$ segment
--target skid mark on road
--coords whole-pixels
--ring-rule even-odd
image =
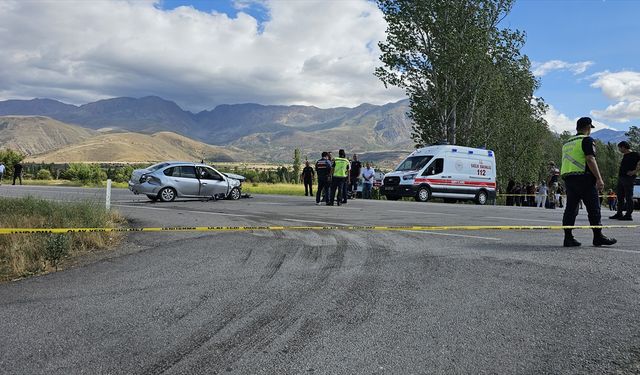
[[[416,233],[425,234],[436,235],[445,236],[456,237],[467,238],[480,239],[496,241],[501,241],[501,239],[500,238],[490,237],[467,235],[448,233],[437,232],[425,231],[403,230],[401,231],[404,232]]]

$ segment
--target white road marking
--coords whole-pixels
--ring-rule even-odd
[[[285,219],[287,218],[281,220],[295,222],[310,223],[314,223],[327,225],[332,226],[350,226],[353,224],[338,223],[334,222],[330,222],[318,221],[311,220],[291,219]]]
[[[388,210],[386,211],[395,212],[405,213],[416,214],[433,215],[452,216],[460,216],[457,214],[448,213],[432,212],[423,212],[417,211],[397,210]]]
[[[481,239],[497,241],[501,241],[501,238],[487,237],[468,235],[456,234],[446,233],[436,232],[426,231],[404,230],[401,231],[405,232],[418,233],[429,234],[445,236],[459,237],[466,238]]]
[[[180,212],[188,212],[198,214],[203,214],[221,216],[246,217],[250,217],[251,215],[236,214],[222,213],[202,211],[188,210],[153,207],[135,206],[127,205],[112,205],[118,207],[136,208],[140,209],[157,210],[169,211]]]
[[[483,218],[490,219],[497,219],[506,220],[523,221],[528,222],[533,221],[538,222],[557,223],[559,222],[557,220],[553,220],[533,219],[516,218],[502,217],[485,217]]]

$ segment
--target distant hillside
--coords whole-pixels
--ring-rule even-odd
[[[126,133],[117,133],[101,134],[74,145],[65,147],[55,151],[29,157],[26,162],[66,163],[71,162],[151,162],[167,160],[196,161],[203,159],[220,162],[244,161],[253,159],[246,152],[233,148],[208,145],[171,132],[162,132],[150,135],[128,132]]]
[[[0,148],[10,148],[16,150],[28,155],[38,154],[48,152],[63,147],[79,143],[97,135],[97,132],[77,126],[66,124],[47,117],[39,116],[2,116],[0,119]]]
[[[616,144],[622,141],[628,140],[627,136],[625,135],[626,131],[619,131],[608,129],[603,129],[592,133],[592,137],[605,143],[614,143]]]
[[[24,101],[14,100],[0,102],[0,114],[17,114],[48,115],[60,121],[76,124],[92,129],[110,128],[136,132],[154,133],[162,131],[170,131],[211,144],[222,146],[230,145],[247,150],[267,161],[290,162],[294,148],[300,148],[305,155],[314,155],[324,150],[337,150],[344,147],[349,153],[412,149],[413,145],[410,139],[411,123],[406,115],[408,104],[407,100],[381,106],[366,104],[353,108],[337,108],[323,109],[311,106],[282,106],[250,104],[221,105],[211,110],[195,114],[181,109],[176,103],[157,97],[138,98],[114,98],[78,106],[70,105],[46,99],[37,99]]]

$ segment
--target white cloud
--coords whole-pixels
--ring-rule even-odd
[[[623,123],[640,119],[640,72],[629,71],[613,72],[605,71],[593,75],[596,79],[590,86],[601,89],[604,95],[608,98],[617,102],[602,110],[594,110],[590,113],[595,117]]]
[[[553,71],[558,71],[562,70],[569,71],[576,75],[584,73],[590,66],[594,64],[592,61],[587,61],[572,63],[567,62],[559,60],[551,60],[546,62],[536,62],[532,63],[533,73],[536,76],[541,77]]]
[[[189,109],[209,108],[222,103],[256,102],[267,104],[310,104],[323,107],[387,102],[404,98],[401,89],[386,89],[372,73],[379,64],[377,42],[385,38],[386,24],[375,3],[365,0],[339,1],[287,1],[239,0],[235,2],[238,9],[256,2],[266,9],[270,18],[262,24],[241,10],[235,19],[224,14],[202,12],[190,7],[180,7],[173,10],[159,10],[154,1],[87,1],[41,2],[14,0],[2,0],[0,4],[0,46],[3,67],[0,71],[0,98],[50,97],[74,103],[81,103],[106,97],[158,95],[172,100]]]
[[[559,111],[551,105],[549,105],[548,111],[543,117],[547,122],[551,130],[557,133],[561,133],[565,131],[572,133],[576,132],[576,123],[579,117],[576,117],[572,119],[563,113]],[[608,129],[613,129],[612,127],[606,124],[599,121],[594,120],[593,123],[596,128],[593,130]]]

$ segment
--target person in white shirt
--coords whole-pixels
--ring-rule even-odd
[[[539,194],[538,207],[543,208],[545,209],[548,192],[548,188],[545,182],[544,183],[543,181],[539,187]]]
[[[362,195],[364,199],[370,199],[372,198],[371,194],[374,181],[375,170],[371,167],[370,163],[366,163],[366,167],[362,173],[363,181],[363,186]]]
[[[2,185],[3,176],[5,172],[5,167],[3,163],[1,161],[0,163],[0,185]]]

